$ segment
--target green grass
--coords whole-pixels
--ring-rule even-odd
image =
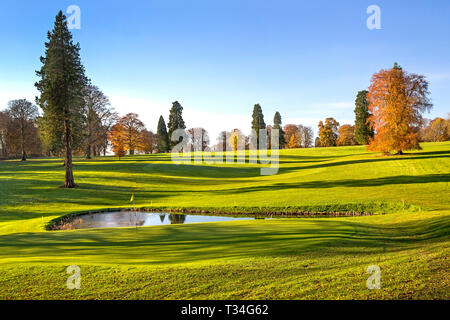
[[[90,160],[76,159],[74,170],[79,188],[70,190],[58,188],[62,183],[64,175],[61,159],[0,162],[0,299],[196,299],[313,299],[450,299],[449,273],[450,195],[450,142],[423,144],[423,150],[400,156],[383,157],[376,153],[367,153],[364,147],[350,147],[286,150],[281,151],[279,175],[260,176],[260,165],[241,165],[173,164],[169,155],[135,156],[118,160],[111,157]],[[101,229],[66,231],[45,231],[45,227],[54,219],[75,212],[128,207],[132,192],[139,207],[236,213],[311,212],[370,212],[379,214],[359,217],[289,218],[135,228]],[[70,265],[80,265],[82,272],[82,289],[67,290],[65,269]],[[368,290],[366,268],[371,265],[380,265],[381,273],[381,290]]]

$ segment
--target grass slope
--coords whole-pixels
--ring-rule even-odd
[[[75,163],[75,178],[80,187],[72,190],[60,189],[64,176],[61,160],[49,159],[0,162],[0,298],[122,299],[235,298],[281,299],[410,298],[449,298],[450,168],[450,142],[423,144],[423,150],[402,156],[381,157],[378,153],[367,153],[363,147],[347,147],[298,150],[283,150],[280,155],[280,172],[274,176],[260,176],[260,165],[218,165],[196,164],[174,165],[168,155],[134,156],[118,161],[111,157],[88,160],[77,159]],[[149,227],[48,232],[43,227],[50,221],[70,212],[129,206],[130,193],[135,193],[138,207],[205,208],[236,208],[240,209],[302,207],[319,208],[325,205],[338,208],[380,203],[391,214],[359,217],[279,219]],[[66,267],[75,264],[82,269],[82,289],[68,291]],[[382,290],[368,290],[365,285],[368,275],[365,269],[370,265],[380,265]],[[411,206],[419,210],[404,211]]]

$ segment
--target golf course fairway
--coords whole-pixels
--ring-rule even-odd
[[[31,159],[27,161],[0,161],[0,299],[450,299],[450,187],[450,142],[421,144],[423,149],[398,156],[383,156],[379,153],[367,152],[365,146],[281,150],[279,174],[262,176],[259,164],[174,164],[169,154],[128,156],[119,160],[113,157],[101,157],[90,160],[74,158],[75,189],[59,188],[64,180],[64,170],[61,159]],[[334,217],[293,217],[280,214],[277,218],[130,228],[114,228],[56,231],[47,231],[46,227],[51,220],[70,213],[129,207],[132,193],[137,207],[190,209],[219,208],[238,214],[257,210],[266,211],[280,211],[303,207],[319,211],[325,206],[335,208],[371,208],[373,215],[356,216]],[[67,266],[78,265],[81,271],[81,289],[72,291],[67,288]],[[368,266],[379,266],[381,273],[381,289],[367,289]]]

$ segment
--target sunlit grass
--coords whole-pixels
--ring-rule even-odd
[[[133,156],[118,160],[112,157],[89,160],[75,159],[74,173],[78,188],[70,190],[58,188],[63,184],[64,172],[61,159],[46,159],[0,162],[0,298],[173,298],[280,298],[297,299],[320,298],[449,298],[448,250],[450,225],[450,142],[423,144],[423,150],[400,156],[382,157],[376,153],[367,153],[364,147],[350,147],[286,150],[281,151],[279,175],[260,176],[260,165],[239,165],[173,164],[169,155]],[[361,204],[377,202],[414,205],[421,212],[390,212],[386,215],[340,218],[314,218],[243,221],[136,228],[106,229],[48,232],[43,229],[50,220],[72,212],[130,206],[129,199],[133,192],[138,207],[209,208],[280,208],[292,206],[308,206]],[[65,286],[67,275],[64,269],[73,263],[82,266],[82,290],[70,291]],[[368,290],[365,286],[367,266],[374,264],[382,267],[382,290]]]

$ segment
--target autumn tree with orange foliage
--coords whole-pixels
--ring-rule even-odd
[[[297,148],[297,139],[296,135],[298,131],[297,125],[293,124],[286,124],[284,127],[284,133],[287,144],[287,148]]]
[[[313,144],[313,138],[314,134],[313,133],[312,128],[303,125],[287,124],[284,128],[284,136],[287,142],[286,147],[290,149],[295,148],[310,148]]]
[[[139,119],[137,114],[133,113],[129,113],[121,118],[118,122],[124,129],[125,143],[126,149],[130,155],[134,155],[136,150],[141,151],[146,148],[143,147],[144,141],[144,135],[143,135],[145,128],[143,122]]]
[[[295,133],[293,134],[292,134],[287,146],[288,146],[289,149],[298,148],[298,141],[297,134]]]
[[[108,138],[111,143],[113,152],[119,159],[120,161],[120,158],[125,156],[126,152],[126,148],[125,141],[126,140],[125,129],[123,125],[119,123],[116,123],[111,129],[108,135]]]
[[[338,130],[339,137],[336,142],[337,146],[347,146],[356,145],[355,136],[354,134],[355,130],[355,126],[349,124],[345,124],[341,126],[340,126]]]
[[[395,63],[394,68],[387,70],[382,70],[372,76],[371,83],[367,97],[369,104],[369,110],[371,114],[369,120],[375,132],[375,136],[370,142],[367,150],[380,151],[384,153],[395,151],[399,154],[403,154],[403,151],[413,149],[420,149],[419,141],[417,133],[422,121],[422,113],[432,108],[429,96],[428,83],[424,76],[415,74],[408,73]]]
[[[156,148],[156,138],[153,132],[147,130],[142,122],[138,119],[138,115],[134,113],[129,113],[120,119],[112,128],[108,136],[109,139],[113,147],[113,151],[119,158],[124,156],[128,150],[130,155],[134,155],[136,152],[147,153],[152,153]]]
[[[156,134],[151,131],[145,129],[141,131],[142,138],[141,142],[142,143],[137,146],[137,150],[146,154],[151,154],[156,151],[157,151],[158,147],[158,138]]]

